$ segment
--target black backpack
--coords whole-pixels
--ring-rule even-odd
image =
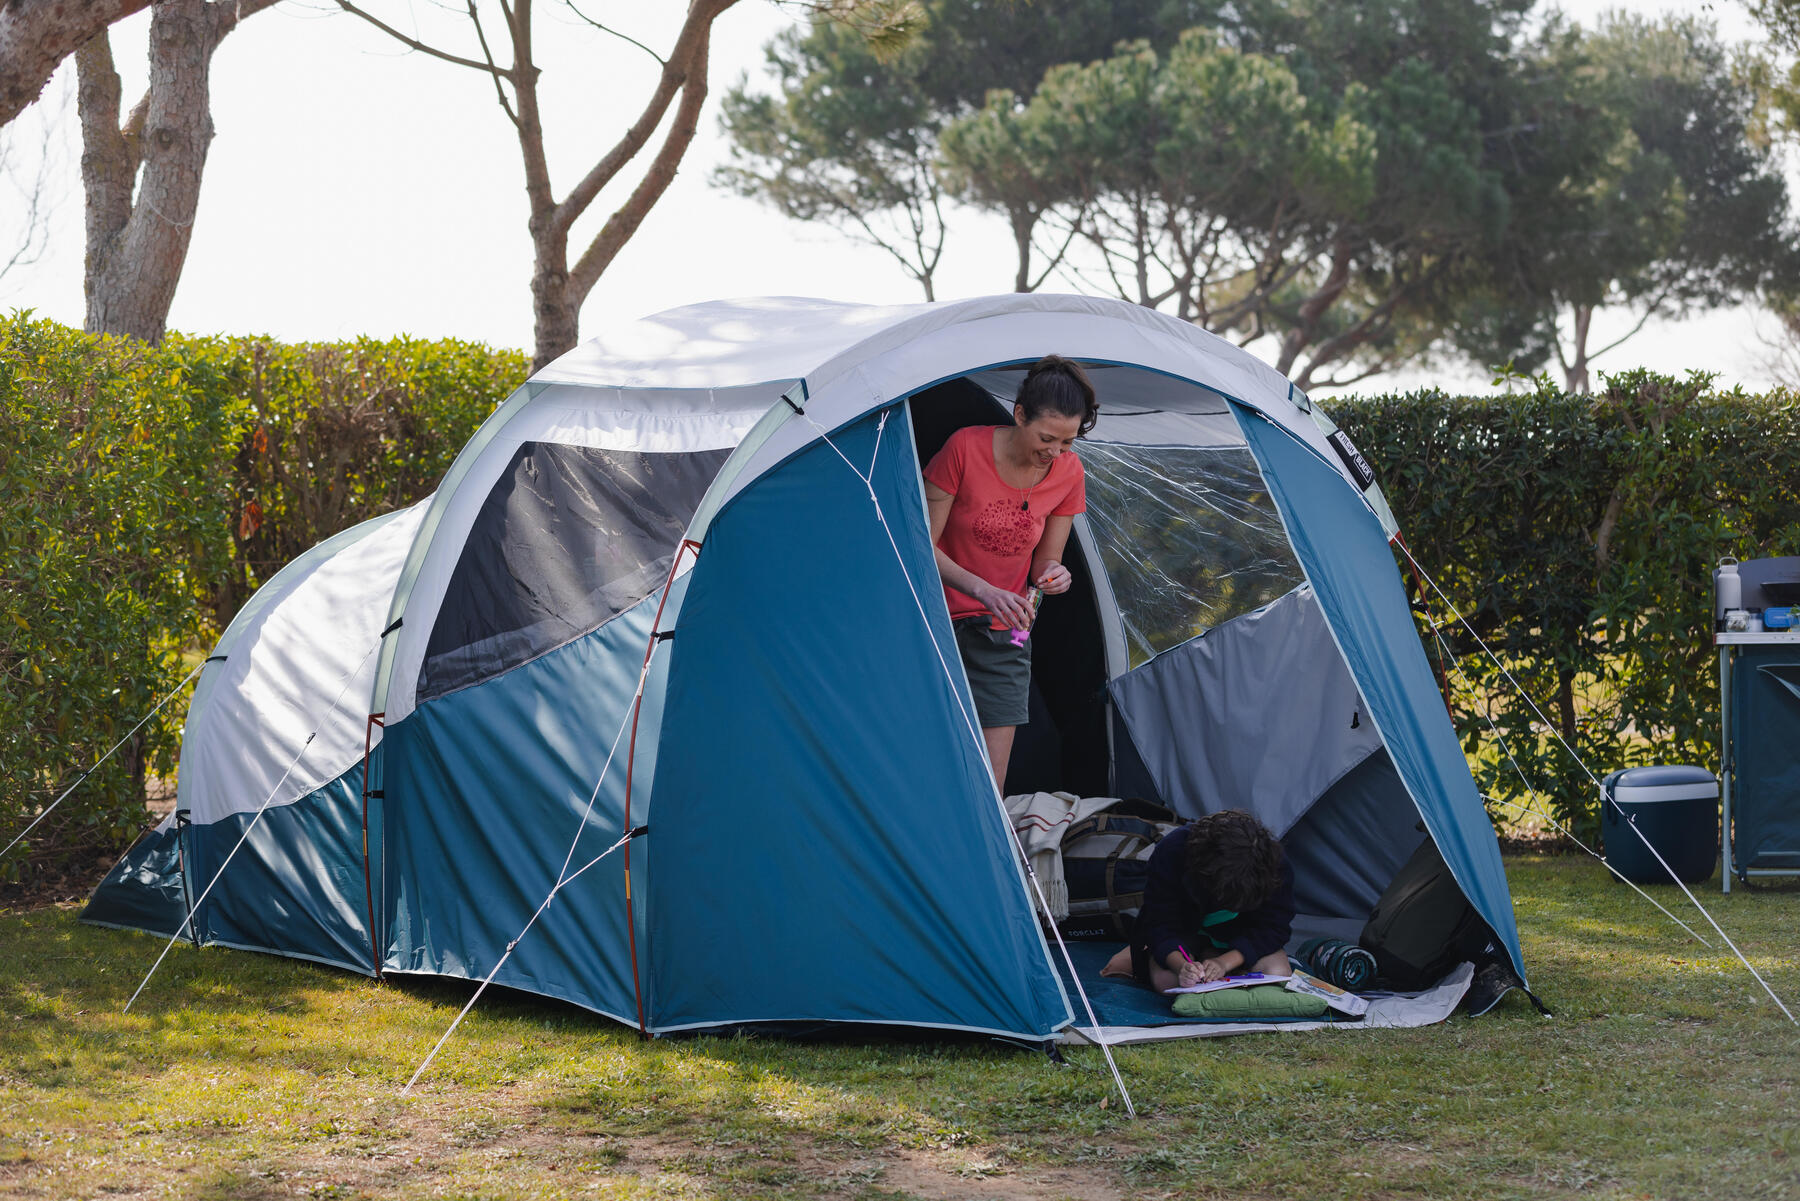
[[[1418,991],[1431,987],[1459,962],[1472,961],[1478,966],[1498,955],[1498,945],[1487,924],[1467,900],[1432,838],[1426,837],[1376,902],[1358,942],[1375,956],[1380,984],[1397,991]]]
[[[1062,839],[1063,868],[1069,896],[1069,915],[1057,925],[1065,939],[1129,940],[1138,910],[1142,907],[1149,857],[1159,840],[1181,824],[1173,812],[1155,803],[1130,797],[1071,826]]]

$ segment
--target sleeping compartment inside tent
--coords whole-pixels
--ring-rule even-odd
[[[1087,479],[1087,513],[1077,519],[1064,560],[1074,580],[1068,594],[1047,598],[1032,631],[1031,722],[1017,731],[1004,794],[1042,791],[1151,799],[1187,819],[1233,807],[1252,811],[1280,838],[1295,870],[1298,914],[1292,945],[1320,934],[1354,941],[1377,898],[1424,837],[1419,814],[1385,751],[1298,562],[1249,446],[1226,402],[1194,384],[1130,365],[1087,365],[1102,403],[1098,425],[1076,445]],[[963,425],[1011,423],[1013,400],[1028,363],[939,382],[909,398],[918,460],[923,464]]]

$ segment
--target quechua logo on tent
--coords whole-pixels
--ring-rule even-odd
[[[1371,466],[1365,458],[1355,447],[1348,435],[1342,430],[1335,430],[1326,437],[1358,485],[1359,489],[1365,490],[1375,483],[1375,474]]]

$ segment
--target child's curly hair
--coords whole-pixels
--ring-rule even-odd
[[[1273,894],[1280,881],[1283,852],[1281,845],[1262,823],[1244,810],[1225,810],[1202,817],[1192,823],[1185,851],[1183,881],[1192,897],[1241,913],[1257,908]]]

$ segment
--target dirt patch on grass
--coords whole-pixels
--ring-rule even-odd
[[[541,1121],[532,1105],[477,1111],[448,1102],[398,1107],[383,1116],[324,1134],[316,1141],[230,1164],[201,1164],[173,1179],[154,1168],[125,1185],[100,1186],[108,1196],[158,1196],[172,1183],[191,1196],[348,1198],[454,1194],[566,1192],[571,1195],[650,1192],[702,1197],[781,1196],[934,1201],[1119,1201],[1128,1194],[1117,1171],[1099,1166],[1019,1164],[997,1148],[830,1147],[801,1132],[774,1140],[729,1145],[662,1134],[639,1136],[573,1133]],[[0,1177],[21,1196],[53,1196],[50,1180],[31,1180],[30,1164],[22,1164]]]
[[[922,1201],[972,1201],[981,1197],[1003,1201],[1051,1201],[1068,1197],[1087,1201],[1118,1201],[1126,1195],[1112,1172],[1098,1168],[1064,1165],[1019,1165],[998,1149],[966,1146],[947,1151],[897,1147],[863,1149],[851,1154],[835,1153],[798,1134],[775,1152],[785,1169],[814,1192],[824,1195],[861,1195],[918,1198]],[[679,1170],[693,1175],[695,1168],[711,1160],[725,1171],[701,1171],[729,1184],[733,1169],[742,1169],[749,1154],[724,1152],[663,1135],[621,1142],[621,1168],[652,1177]],[[781,1183],[769,1178],[767,1186]]]

